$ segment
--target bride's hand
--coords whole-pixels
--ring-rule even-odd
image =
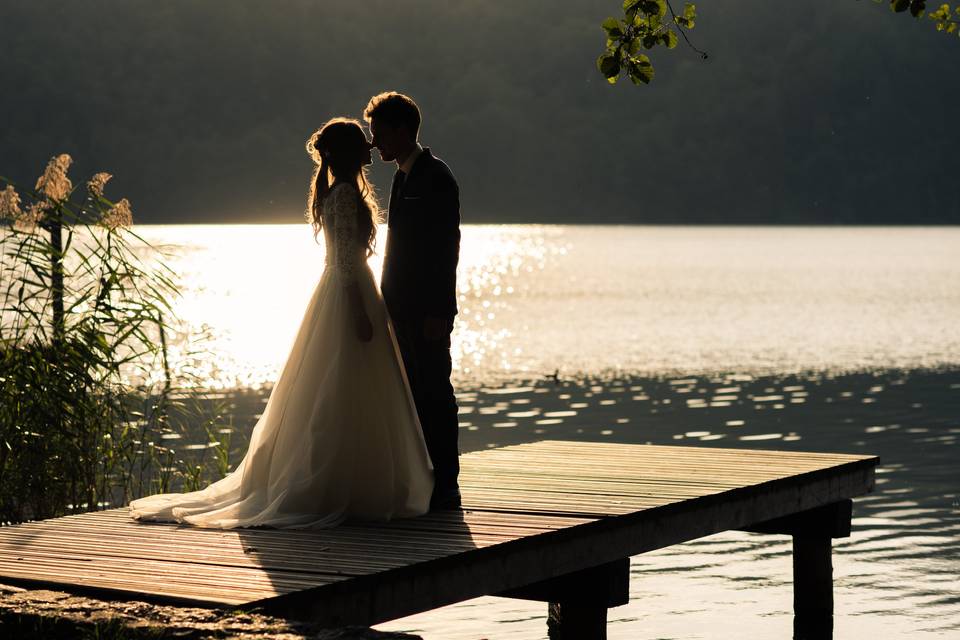
[[[373,328],[368,316],[365,312],[357,314],[355,325],[356,334],[359,340],[363,342],[368,342],[372,339],[373,333]]]

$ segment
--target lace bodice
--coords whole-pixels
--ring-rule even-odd
[[[353,186],[346,184],[339,184],[329,193],[323,204],[324,235],[326,251],[325,264],[328,269],[334,269],[342,285],[347,286],[354,282],[358,270],[365,264],[366,247],[359,233],[358,216],[359,195]]]

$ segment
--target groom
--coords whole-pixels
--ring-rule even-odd
[[[393,322],[407,375],[435,473],[435,487],[431,502],[431,509],[454,509],[460,507],[458,445],[458,410],[451,381],[450,336],[457,311],[456,288],[456,271],[459,255],[459,187],[448,166],[416,141],[422,116],[416,103],[403,93],[387,92],[371,97],[364,114],[372,135],[372,142],[385,162],[395,161],[398,168],[393,180],[389,204],[388,232],[381,287],[386,306]]]

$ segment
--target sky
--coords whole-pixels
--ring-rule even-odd
[[[884,3],[844,0],[700,2],[692,41],[711,55],[707,61],[682,46],[650,52],[658,76],[650,86],[608,85],[594,67],[604,43],[601,20],[620,13],[621,0],[350,1],[346,0],[168,0],[0,1],[0,40],[5,61],[0,67],[0,174],[30,187],[50,156],[66,152],[74,156],[74,183],[100,170],[115,174],[106,197],[130,199],[138,223],[295,222],[302,219],[311,167],[303,142],[330,116],[360,117],[369,96],[385,90],[400,90],[415,98],[423,111],[421,142],[449,164],[460,182],[464,223],[960,224],[958,125],[960,39],[937,33],[929,22],[893,14]],[[386,195],[394,168],[376,160],[370,176]]]

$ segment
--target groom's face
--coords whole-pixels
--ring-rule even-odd
[[[406,131],[401,128],[391,126],[375,118],[370,121],[370,130],[372,137],[372,145],[377,148],[383,161],[388,162],[395,161],[401,150],[407,148],[410,144],[407,139]]]

